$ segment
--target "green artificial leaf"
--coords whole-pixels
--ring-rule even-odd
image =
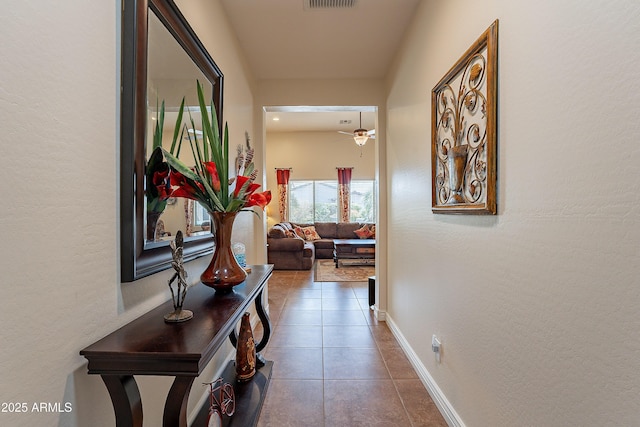
[[[197,182],[199,179],[198,175],[190,168],[186,166],[183,162],[168,151],[163,148],[162,150],[167,162],[171,167],[184,176]]]
[[[165,105],[163,99],[162,103],[161,108],[155,107],[159,115],[154,128],[153,137],[152,148],[154,149],[162,145],[163,132],[164,114]]]
[[[180,141],[178,145],[178,153],[175,155],[179,155],[180,146],[182,141],[182,132],[184,132],[184,128],[181,126],[184,109],[185,99],[183,96],[179,109],[173,136],[170,152],[173,154],[176,153],[175,149],[178,136],[178,132],[180,132],[181,127],[183,130],[180,135]],[[162,111],[162,116],[164,121],[164,102],[163,100]]]

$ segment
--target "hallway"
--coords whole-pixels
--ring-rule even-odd
[[[447,425],[392,334],[384,322],[377,322],[368,306],[367,282],[314,282],[312,271],[275,271],[269,282],[269,300],[272,334],[270,341],[263,353],[266,359],[274,361],[273,373],[258,425],[260,427],[276,426],[335,427],[366,426],[443,426]]]

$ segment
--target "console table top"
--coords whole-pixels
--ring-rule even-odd
[[[201,283],[189,288],[183,308],[193,311],[194,316],[191,320],[181,323],[165,323],[163,316],[173,310],[172,302],[168,301],[82,350],[80,354],[89,360],[88,369],[90,374],[127,375],[131,374],[154,375],[198,375],[233,330],[242,315],[261,292],[273,270],[273,265],[253,265],[244,283],[234,287],[232,292],[225,294],[217,292]]]

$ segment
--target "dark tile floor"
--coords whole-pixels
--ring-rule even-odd
[[[384,322],[377,322],[368,306],[367,282],[313,282],[313,271],[275,271],[269,282],[269,302],[272,325],[272,336],[263,354],[266,359],[274,361],[273,373],[258,425],[262,427],[303,426],[307,427],[394,426],[443,426],[447,425],[392,334]]]

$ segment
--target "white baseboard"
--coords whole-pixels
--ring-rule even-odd
[[[449,426],[456,427],[465,427],[464,423],[434,380],[424,365],[420,360],[391,317],[386,313],[386,322],[395,337],[417,373],[419,377]]]

